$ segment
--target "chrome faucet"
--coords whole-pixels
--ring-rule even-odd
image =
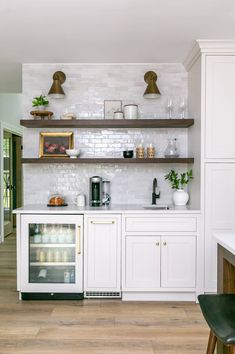
[[[156,205],[156,199],[159,199],[160,197],[160,190],[158,186],[157,180],[155,177],[153,180],[153,185],[152,200],[152,205]]]

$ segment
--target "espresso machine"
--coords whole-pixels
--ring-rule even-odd
[[[102,206],[103,189],[102,187],[103,183],[102,182],[102,178],[98,176],[94,176],[90,178],[89,198],[89,202],[90,206],[97,207]]]

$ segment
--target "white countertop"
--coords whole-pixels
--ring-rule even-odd
[[[235,255],[235,233],[217,233],[213,234],[213,236],[215,239],[217,243],[230,252]]]
[[[146,213],[151,214],[176,214],[191,213],[195,213],[199,214],[200,210],[187,205],[182,207],[170,206],[170,209],[166,210],[158,210],[144,209],[143,205],[111,205],[107,207],[88,207],[90,206],[82,207],[78,207],[74,205],[70,205],[66,207],[48,207],[45,205],[28,205],[14,210],[13,213],[18,214],[74,214],[78,214],[105,213],[137,213],[142,214]]]

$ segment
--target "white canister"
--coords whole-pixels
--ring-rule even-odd
[[[133,104],[129,104],[124,106],[124,115],[125,119],[138,119],[138,105]]]
[[[114,119],[123,119],[124,117],[124,115],[122,111],[117,111],[115,112],[114,113]]]

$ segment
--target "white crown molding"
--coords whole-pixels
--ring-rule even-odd
[[[189,71],[194,64],[200,56],[201,54],[200,48],[197,42],[198,41],[196,41],[193,46],[186,58],[183,62],[184,68],[185,66],[186,71]]]
[[[193,47],[186,58],[183,62],[183,65],[188,72],[200,56],[202,54],[208,54],[212,55],[221,54],[227,55],[231,54],[235,54],[235,40],[205,40],[201,39],[203,40],[196,40]]]
[[[216,53],[218,51],[223,50],[227,51],[226,50],[230,51],[231,49],[234,53],[235,49],[235,41],[234,39],[226,40],[206,40],[200,39],[196,41],[198,44],[201,50],[201,52],[212,52]]]

